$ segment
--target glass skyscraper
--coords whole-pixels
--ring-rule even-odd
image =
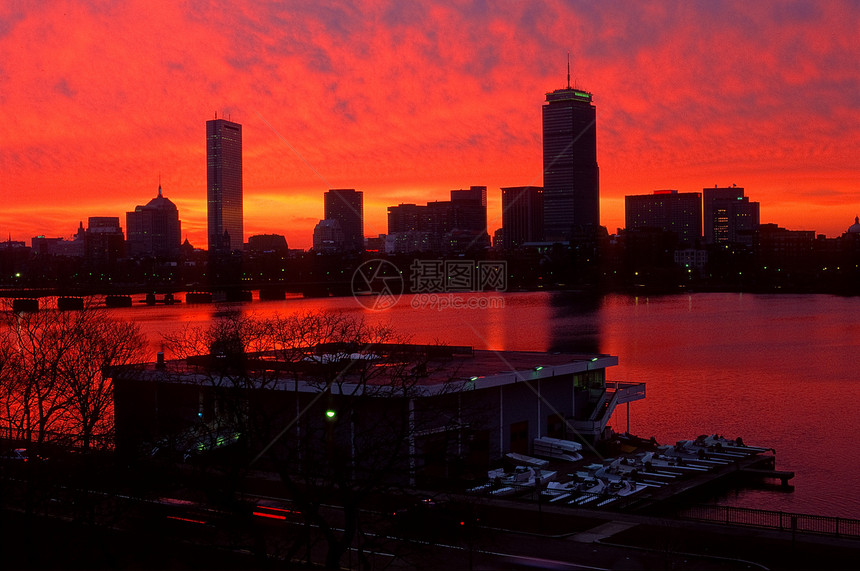
[[[207,202],[208,224],[208,247],[210,252],[226,252],[243,249],[243,189],[242,166],[242,134],[241,125],[224,119],[214,119],[206,122],[207,148]]]
[[[544,191],[544,229],[546,241],[565,241],[579,237],[593,237],[599,229],[599,187],[596,145],[596,113],[591,93],[571,88],[569,82],[567,87],[546,94],[546,101],[542,108]]]

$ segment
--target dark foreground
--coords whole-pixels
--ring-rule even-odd
[[[431,541],[380,536],[378,552],[369,558],[373,569],[670,569],[854,569],[860,554],[860,540],[777,532],[624,514],[530,506],[509,500],[483,505],[479,528],[468,539],[437,538]],[[124,530],[71,523],[62,519],[31,516],[12,511],[2,511],[3,569],[301,569],[301,556],[289,559],[253,555],[253,549],[238,549],[202,542],[161,524]],[[276,542],[276,537],[297,532],[285,527],[271,527],[265,531],[268,546]],[[342,567],[358,569],[357,557],[350,557]]]

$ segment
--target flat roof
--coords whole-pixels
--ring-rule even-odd
[[[473,350],[469,347],[459,347],[451,355],[443,356],[432,355],[425,360],[419,350],[427,346],[416,346],[413,360],[408,353],[399,352],[384,356],[385,363],[395,360],[407,367],[412,363],[427,363],[416,384],[424,394],[437,394],[449,389],[474,390],[594,370],[604,369],[618,364],[618,357],[604,354],[584,354],[526,351]],[[121,379],[176,383],[213,383],[213,373],[205,370],[205,365],[189,364],[181,360],[171,360],[161,367],[155,363],[146,363],[143,368],[127,369],[115,376]],[[269,376],[269,388],[305,392],[320,392],[320,379],[313,374],[314,362],[305,362],[306,371],[296,372],[285,370],[282,376]],[[361,354],[343,352],[337,355],[344,362],[342,380],[354,388],[357,383],[350,383],[350,377],[357,379],[357,373],[351,375],[349,363],[373,359],[371,351]],[[280,369],[278,360],[264,356],[254,361],[250,369],[259,371]],[[369,385],[385,385],[386,377],[368,380]],[[399,345],[400,351],[409,346]],[[314,359],[324,358],[326,352]]]

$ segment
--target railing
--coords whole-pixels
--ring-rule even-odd
[[[575,431],[581,434],[597,435],[603,430],[617,405],[645,398],[645,383],[607,382],[605,391],[595,405],[588,420],[574,420],[571,425]]]
[[[742,526],[835,536],[839,537],[860,538],[860,519],[792,513],[738,507],[715,505],[695,505],[683,509],[676,514],[679,519],[683,519]]]
[[[595,404],[594,408],[588,420],[596,421],[601,419],[608,408],[615,408],[612,404],[612,400],[617,398],[617,392],[604,391],[599,401]]]
[[[613,388],[618,396],[617,404],[623,404],[637,400],[645,399],[646,394],[646,383],[617,382],[606,382],[607,389]]]

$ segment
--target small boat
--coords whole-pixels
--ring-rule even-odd
[[[496,496],[507,495],[542,485],[551,483],[557,476],[557,471],[544,470],[528,466],[516,466],[513,472],[507,472],[502,468],[487,471],[490,482],[469,489],[468,492],[475,493],[489,493]]]

